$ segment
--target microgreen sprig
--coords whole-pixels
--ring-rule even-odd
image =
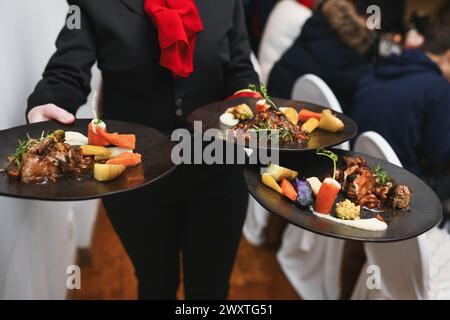
[[[274,109],[278,110],[278,108],[271,98],[268,94],[268,90],[267,89],[263,83],[260,83],[259,87],[253,84],[250,84],[249,86],[249,90],[251,90],[255,92],[259,92],[263,97]]]
[[[316,152],[317,155],[325,156],[332,160],[333,162],[333,179],[335,179],[336,175],[337,168],[338,156],[334,153],[332,151],[321,148],[322,149],[317,149]]]

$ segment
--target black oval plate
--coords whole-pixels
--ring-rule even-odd
[[[386,169],[397,183],[409,186],[412,191],[410,210],[397,212],[389,211],[382,214],[389,219],[388,228],[384,231],[367,231],[354,228],[316,217],[310,211],[301,209],[281,195],[261,183],[260,168],[256,166],[246,168],[244,172],[245,179],[250,193],[263,207],[298,227],[323,235],[343,239],[370,242],[393,242],[408,239],[419,235],[427,231],[439,223],[442,218],[442,205],[436,194],[423,182],[419,178],[402,168],[396,166],[385,161],[368,156],[352,152],[333,149],[333,151],[341,157],[345,155],[362,155],[367,161],[368,165],[372,167],[377,164]],[[316,176],[321,179],[326,175],[332,174],[332,162],[325,157],[316,155],[312,152],[302,153],[302,157],[289,157],[290,154],[284,156],[280,159],[281,165],[299,171],[299,176],[311,177]]]
[[[0,174],[0,195],[19,198],[28,199],[58,201],[74,201],[101,198],[105,196],[128,191],[148,185],[160,179],[171,172],[176,167],[171,160],[171,152],[173,144],[167,136],[157,130],[138,124],[118,121],[106,120],[109,132],[130,133],[135,134],[137,139],[136,152],[142,153],[142,164],[132,168],[128,168],[122,176],[112,182],[98,182],[91,177],[86,177],[82,179],[60,178],[55,183],[35,184],[24,184],[18,179],[9,178],[6,174]],[[39,137],[43,131],[53,132],[56,128],[68,131],[75,131],[87,135],[87,129],[90,119],[78,119],[73,125],[67,126],[54,122],[44,122],[20,126],[5,130],[0,132],[1,147],[0,152],[0,163],[3,167],[9,154],[15,151],[18,139],[24,139],[28,133],[32,137]]]
[[[324,147],[330,147],[338,145],[355,137],[358,130],[357,125],[353,120],[341,113],[336,113],[338,117],[344,122],[345,127],[343,131],[338,133],[332,133],[317,129],[312,133],[309,141],[304,143],[286,143],[280,144],[278,148],[271,148],[283,151],[304,151],[313,150]],[[193,127],[194,121],[201,121],[203,131],[213,128],[223,131],[230,128],[221,123],[219,117],[229,108],[246,102],[252,110],[255,110],[257,99],[249,98],[241,98],[214,103],[197,109],[190,114],[187,119]],[[273,98],[273,100],[278,107],[293,107],[298,111],[303,107],[315,112],[319,112],[328,108],[307,102],[288,100]]]

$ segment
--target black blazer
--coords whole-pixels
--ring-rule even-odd
[[[40,81],[28,101],[28,111],[38,105],[53,103],[73,113],[86,102],[86,98],[90,91],[91,68],[96,61],[103,77],[103,118],[138,122],[168,132],[175,128],[185,126],[186,116],[196,108],[223,99],[238,90],[258,81],[250,60],[250,48],[248,42],[241,0],[196,0],[205,30],[198,35],[194,62],[194,73],[185,79],[173,79],[171,72],[159,65],[160,51],[156,29],[144,9],[144,0],[69,0],[69,5],[78,5],[81,9],[81,30],[70,30],[64,26],[56,42],[57,50],[50,60]]]

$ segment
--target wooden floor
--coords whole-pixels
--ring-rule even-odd
[[[69,298],[74,299],[137,299],[136,284],[132,265],[126,254],[103,209],[99,213],[95,229],[90,261],[86,261],[85,257],[80,260],[82,279],[81,290],[70,291]],[[230,299],[300,299],[285,277],[278,264],[275,256],[277,247],[275,244],[258,247],[252,246],[242,237],[237,259],[231,280]],[[181,289],[178,297],[183,298]]]

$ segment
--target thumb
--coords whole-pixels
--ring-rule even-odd
[[[75,120],[75,119],[74,115],[63,109],[55,105],[51,105],[43,110],[43,115],[48,118],[56,120],[64,124],[72,124]]]

